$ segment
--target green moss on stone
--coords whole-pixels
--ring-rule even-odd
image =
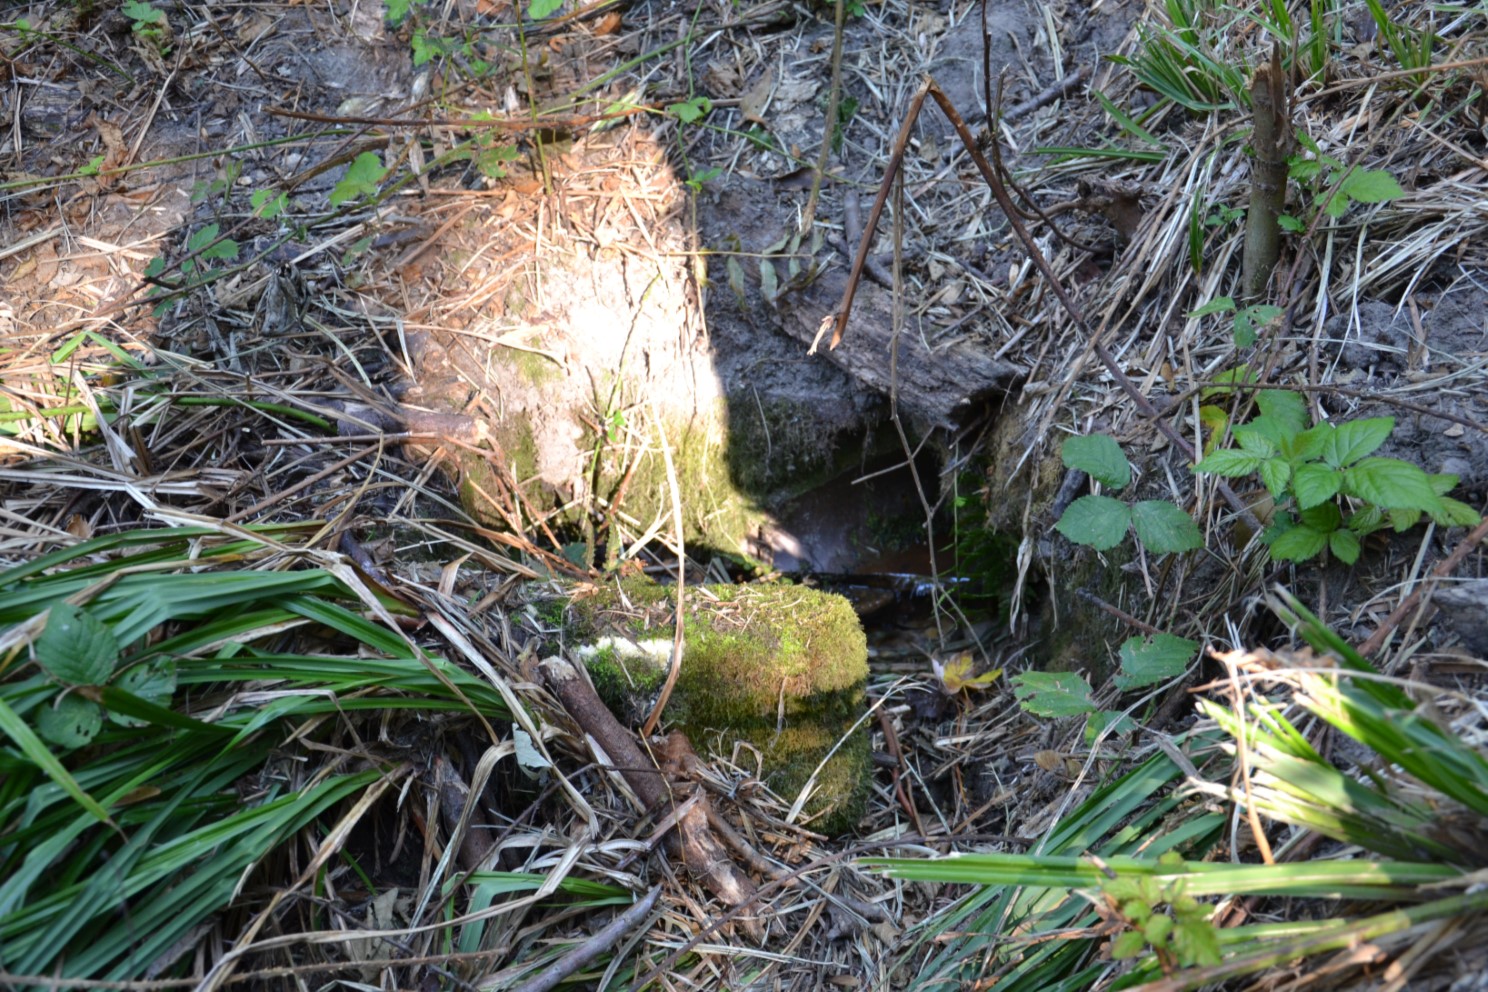
[[[665,718],[697,741],[714,734],[748,742],[764,756],[766,783],[791,802],[825,760],[805,809],[816,829],[834,833],[849,829],[862,814],[872,780],[867,734],[853,728],[863,712],[867,672],[865,636],[848,601],[834,594],[794,586],[708,586],[690,596],[684,628],[684,661]],[[638,723],[637,711],[645,711],[665,674],[665,651],[625,652],[623,644],[670,637],[673,590],[644,581],[629,580],[574,601],[568,627],[569,643],[600,644],[587,662],[593,682],[616,714]],[[649,666],[651,677],[637,675]]]

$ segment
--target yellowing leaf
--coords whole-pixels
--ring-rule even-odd
[[[931,660],[937,675],[941,680],[944,692],[950,695],[966,690],[987,688],[1002,672],[1001,668],[990,670],[979,675],[973,675],[974,660],[970,652],[964,652],[942,663],[937,660]]]

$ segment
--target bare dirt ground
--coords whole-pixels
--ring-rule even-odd
[[[1178,455],[1123,398],[1026,257],[942,117],[929,108],[911,134],[902,197],[880,225],[849,340],[897,339],[928,385],[901,395],[884,350],[805,353],[835,307],[909,97],[930,70],[973,124],[982,118],[986,66],[1020,116],[997,131],[1009,164],[1062,231],[1038,228],[1040,244],[1126,371],[1163,410],[1180,409],[1238,358],[1223,320],[1185,315],[1218,294],[1240,232],[1222,211],[1245,203],[1245,159],[1230,122],[1169,114],[1143,140],[1113,124],[1091,92],[1128,108],[1152,101],[1107,55],[1134,50],[1139,4],[998,3],[987,14],[972,4],[867,4],[844,31],[838,138],[826,121],[832,13],[779,2],[586,8],[517,30],[510,6],[485,0],[416,6],[397,24],[372,0],[330,3],[156,4],[166,22],[141,21],[111,3],[13,4],[0,43],[5,131],[0,140],[0,414],[60,410],[0,439],[0,511],[10,549],[165,519],[328,520],[321,539],[369,568],[480,600],[491,643],[512,666],[540,622],[522,604],[540,582],[587,577],[597,547],[654,570],[676,540],[664,495],[595,486],[599,460],[624,472],[658,453],[642,426],[721,409],[718,451],[686,496],[700,534],[727,512],[707,476],[718,473],[757,510],[754,552],[822,559],[799,483],[897,465],[913,525],[967,495],[1017,547],[1013,630],[977,617],[914,626],[879,660],[870,693],[884,715],[874,747],[901,752],[857,834],[870,845],[913,831],[926,853],[974,842],[1015,849],[1036,842],[1075,798],[1063,756],[1082,750],[1076,729],[1029,719],[1003,691],[951,699],[924,660],[972,648],[982,669],[1037,653],[1101,673],[1128,625],[1075,593],[1080,586],[1149,626],[1218,640],[1272,632],[1256,603],[1270,582],[1291,581],[1346,638],[1366,638],[1462,536],[1433,528],[1379,538],[1360,568],[1295,573],[1233,548],[1232,514],[1185,478]],[[1408,198],[1346,219],[1296,254],[1289,311],[1253,361],[1333,417],[1396,416],[1388,453],[1461,478],[1460,498],[1479,506],[1488,487],[1485,160],[1481,87],[1464,75],[1453,125],[1419,126],[1411,96],[1368,81],[1388,66],[1375,48],[1298,101],[1297,120],[1329,149],[1400,176]],[[839,858],[845,846],[787,821],[790,798],[738,792],[749,770],[715,754],[705,781],[731,799],[754,844],[788,867],[831,858],[829,874],[771,902],[760,947],[729,930],[674,958],[714,917],[699,891],[626,855],[639,826],[621,789],[598,777],[587,808],[549,789],[526,810],[501,807],[510,867],[669,885],[640,954],[703,987],[908,987],[928,953],[914,931],[960,892],[898,884]],[[1139,489],[1193,509],[1220,552],[1160,570],[1141,557],[1105,564],[1051,536],[1061,437],[1098,428],[1117,435],[1140,470]],[[840,480],[828,499],[856,533],[821,539],[856,553],[832,564],[847,572],[881,549],[867,502]],[[1387,653],[1391,671],[1459,660],[1453,636],[1423,619]],[[588,928],[546,907],[511,942]],[[584,740],[545,699],[575,768],[589,761]],[[1164,148],[1164,155],[1061,156],[1051,147]],[[379,884],[414,885],[418,871],[390,857]],[[467,739],[451,733],[440,756],[470,773]],[[598,833],[571,847],[560,837],[599,810]],[[383,926],[366,902],[346,901],[344,919]],[[525,965],[515,954],[481,973],[513,981]],[[435,969],[407,966],[398,987],[437,982]],[[1076,647],[1051,648],[1059,625],[1080,631]],[[618,400],[611,372],[643,370]],[[918,478],[904,470],[922,444],[931,459]],[[1081,72],[1082,86],[1051,99],[1050,87]],[[830,148],[813,207],[814,167],[825,141]]]

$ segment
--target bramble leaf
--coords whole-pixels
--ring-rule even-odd
[[[1236,308],[1235,302],[1231,296],[1221,296],[1198,308],[1189,312],[1188,317],[1197,318],[1209,315],[1233,312]]]
[[[1120,671],[1114,678],[1117,688],[1124,692],[1170,679],[1182,674],[1194,657],[1200,646],[1198,642],[1165,633],[1159,633],[1146,640],[1140,637],[1129,638],[1120,647]]]
[[[36,713],[36,731],[44,739],[60,747],[71,749],[85,746],[92,741],[102,727],[102,711],[96,703],[77,694],[69,693],[56,700],[55,705],[45,705]]]
[[[1264,418],[1257,418],[1250,423],[1236,427],[1233,432],[1236,440],[1242,450],[1265,457],[1272,457],[1277,451],[1276,443],[1265,429]]]
[[[1307,463],[1297,466],[1292,483],[1293,492],[1297,499],[1299,508],[1306,510],[1325,502],[1336,495],[1342,483],[1342,473],[1323,464]]]
[[[1338,529],[1328,534],[1328,544],[1332,553],[1337,559],[1345,564],[1352,565],[1357,561],[1361,551],[1361,546],[1358,536],[1352,531],[1345,529]]]
[[[1362,460],[1344,471],[1344,492],[1386,509],[1436,511],[1440,509],[1441,503],[1426,473],[1415,464],[1392,458],[1373,457]]]
[[[1147,951],[1147,942],[1143,932],[1136,930],[1130,930],[1120,934],[1112,940],[1110,953],[1113,960],[1125,960],[1137,957]]]
[[[1074,543],[1086,545],[1099,550],[1107,550],[1119,544],[1125,535],[1131,520],[1131,511],[1124,503],[1104,495],[1086,495],[1072,502],[1055,526],[1057,530]]]
[[[702,96],[696,96],[689,100],[668,105],[666,110],[684,124],[691,124],[701,119],[710,112],[712,105],[710,98]]]
[[[72,685],[100,685],[107,681],[113,671],[120,649],[113,632],[91,613],[69,603],[60,602],[52,606],[43,630],[36,640],[33,647],[37,663],[49,676]]]
[[[1030,671],[1013,676],[1015,697],[1025,711],[1037,716],[1056,718],[1092,713],[1096,709],[1091,697],[1091,688],[1081,675],[1071,672],[1055,673]]]
[[[1406,193],[1394,177],[1387,171],[1382,169],[1356,170],[1347,177],[1341,187],[1341,192],[1354,200],[1365,203],[1380,203],[1404,197]]]
[[[1129,463],[1117,442],[1106,434],[1092,434],[1066,437],[1061,447],[1061,457],[1063,464],[1067,467],[1084,471],[1103,485],[1115,489],[1123,488],[1130,482],[1131,476]]]
[[[1148,551],[1159,554],[1193,550],[1203,546],[1203,538],[1197,526],[1189,515],[1170,501],[1162,500],[1137,502],[1131,509],[1130,517],[1132,526],[1138,539]]]
[[[250,204],[255,215],[267,219],[272,219],[280,215],[287,209],[288,201],[286,193],[270,189],[262,189],[254,192],[250,197]]]
[[[1264,457],[1259,453],[1226,448],[1215,451],[1194,466],[1194,472],[1212,474],[1228,477],[1239,477],[1249,475],[1257,471]]]
[[[1350,421],[1337,426],[1324,453],[1325,460],[1335,468],[1345,468],[1371,454],[1380,447],[1389,436],[1395,424],[1393,416]]]
[[[115,681],[114,686],[148,703],[168,708],[176,688],[176,663],[170,659],[161,659],[144,664],[135,665],[127,670]],[[147,721],[110,710],[108,715],[113,722],[126,727],[144,726]]]
[[[1432,513],[1433,519],[1442,526],[1461,526],[1474,527],[1481,523],[1481,516],[1474,508],[1467,504],[1449,497],[1440,497],[1442,508],[1440,513]]]
[[[1274,540],[1270,546],[1271,557],[1278,560],[1305,561],[1318,555],[1328,544],[1329,535],[1310,526],[1300,525],[1288,529]]]
[[[1263,483],[1274,499],[1280,499],[1291,479],[1291,466],[1284,458],[1270,458],[1261,463],[1259,473]]]
[[[349,167],[344,177],[336,183],[329,197],[330,206],[338,206],[343,203],[376,193],[378,186],[386,176],[388,170],[383,167],[382,161],[377,153],[369,151],[359,154]]]
[[[1285,390],[1262,390],[1256,394],[1256,402],[1263,415],[1270,417],[1284,427],[1289,434],[1298,434],[1307,426],[1309,419],[1305,400],[1300,394]]]

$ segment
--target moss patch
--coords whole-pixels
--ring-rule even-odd
[[[863,712],[867,672],[865,636],[848,601],[834,594],[793,586],[710,586],[690,597],[684,628],[686,645],[682,667],[665,718],[698,742],[717,735],[747,742],[763,755],[765,781],[789,802],[816,777],[804,810],[811,827],[833,834],[850,829],[862,815],[870,787],[871,767],[868,736],[851,728]],[[579,645],[597,689],[620,718],[639,723],[664,678],[671,627],[671,590],[643,580],[629,580],[574,597],[567,628],[568,642]]]

